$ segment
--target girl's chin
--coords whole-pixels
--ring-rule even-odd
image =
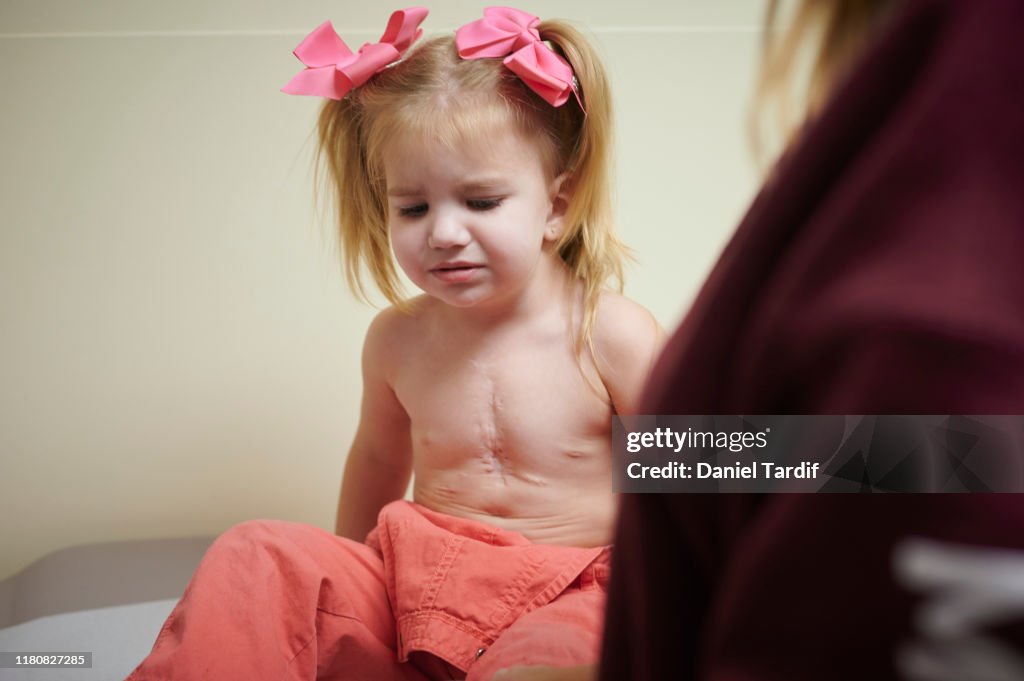
[[[447,295],[445,296],[435,296],[440,301],[451,307],[462,309],[470,309],[481,306],[487,300],[480,296],[455,296]]]
[[[450,307],[462,309],[469,309],[486,305],[491,299],[487,292],[476,287],[468,287],[464,290],[455,290],[448,288],[429,287],[423,290],[426,294]]]

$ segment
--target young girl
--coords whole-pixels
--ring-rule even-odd
[[[490,679],[498,669],[530,663],[562,667],[594,662],[598,654],[614,503],[611,490],[610,431],[613,413],[632,413],[660,343],[660,328],[645,309],[604,288],[609,278],[620,284],[624,250],[611,231],[608,189],[610,102],[603,68],[587,41],[571,27],[507,8],[489,8],[483,18],[407,52],[427,11],[416,7],[394,13],[382,40],[352,53],[325,23],[295,50],[307,67],[284,90],[328,97],[319,122],[320,148],[336,192],[349,282],[362,295],[364,268],[393,305],[374,319],[364,345],[362,413],[342,484],[335,537],[316,528],[280,522],[251,522],[231,529],[214,544],[147,659],[131,678],[213,678]],[[424,295],[404,301],[392,257]],[[414,503],[400,501],[414,472]]]

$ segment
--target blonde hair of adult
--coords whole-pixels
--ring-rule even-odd
[[[765,138],[774,135],[783,148],[789,147],[801,130],[820,111],[861,51],[864,45],[898,4],[898,0],[800,0],[790,9],[780,0],[768,0],[762,36],[760,72],[750,112],[750,133],[755,155],[762,160],[767,156]],[[784,27],[780,26],[780,14],[788,15]]]
[[[567,23],[550,19],[539,24],[540,37],[571,63],[586,114],[572,96],[562,107],[553,107],[530,90],[499,58],[464,60],[458,56],[453,35],[434,38],[415,46],[406,57],[339,101],[327,100],[319,116],[318,168],[327,166],[329,187],[334,193],[347,282],[359,299],[368,300],[364,276],[368,272],[377,288],[399,309],[407,307],[390,248],[383,155],[387,143],[408,134],[429,136],[447,145],[487,144],[487,133],[496,126],[513,125],[538,144],[549,180],[566,173],[571,192],[565,218],[566,227],[556,246],[558,254],[583,285],[583,318],[575,349],[580,353],[590,342],[600,291],[610,282],[621,293],[626,249],[614,235],[609,183],[612,115],[608,80],[597,53],[582,34]]]

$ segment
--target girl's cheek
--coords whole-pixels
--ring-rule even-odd
[[[401,270],[412,279],[416,280],[418,272],[418,266],[420,250],[414,236],[403,230],[402,233],[398,234],[393,233],[391,238],[392,248],[396,260]]]

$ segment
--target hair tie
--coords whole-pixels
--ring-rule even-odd
[[[492,57],[505,57],[503,64],[512,71],[532,90],[555,107],[563,105],[572,92],[583,110],[583,105],[578,92],[577,83],[570,64],[541,40],[537,27],[540,22],[539,18],[523,11],[507,7],[489,7],[484,10],[484,17],[459,28],[456,33],[456,42],[459,56],[464,59],[472,59]]]
[[[354,54],[335,31],[330,21],[326,21],[311,32],[292,53],[307,67],[289,81],[281,91],[289,94],[317,96],[338,100],[342,99],[351,89],[363,85],[367,80],[399,59],[423,32],[418,28],[429,12],[424,7],[413,7],[393,12],[381,40],[376,43],[366,43]]]

